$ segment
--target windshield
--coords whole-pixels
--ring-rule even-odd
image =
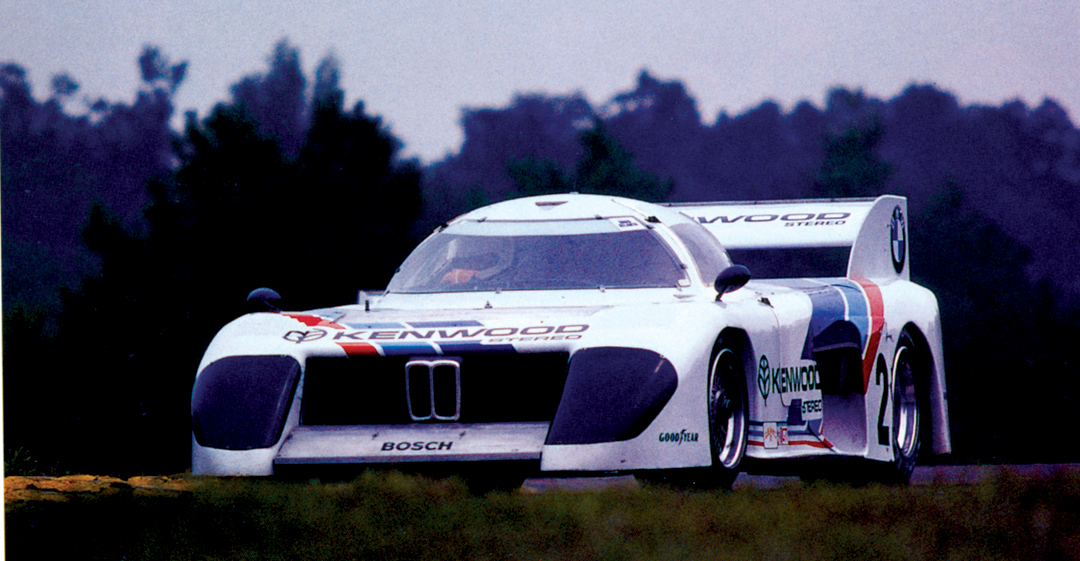
[[[712,285],[721,271],[732,264],[724,248],[709,231],[695,221],[672,225],[672,231],[683,241],[697,265],[702,281],[707,285]]]
[[[427,239],[408,258],[391,281],[387,291],[398,293],[417,293],[516,290],[670,287],[689,284],[682,266],[659,236],[634,218],[615,219],[530,222],[465,222],[452,225]]]

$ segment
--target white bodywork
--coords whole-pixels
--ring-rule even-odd
[[[890,370],[902,331],[915,332],[932,360],[923,414],[930,417],[931,435],[923,435],[924,450],[947,454],[950,442],[937,303],[931,292],[909,281],[905,198],[887,196],[872,200],[658,205],[610,197],[572,194],[519,199],[482,208],[458,218],[453,224],[632,218],[635,226],[654,230],[686,270],[686,279],[671,287],[485,291],[364,296],[359,304],[301,313],[260,313],[245,315],[223,328],[208,348],[198,370],[201,378],[209,365],[226,358],[256,356],[293,357],[301,371],[284,410],[280,436],[268,446],[245,449],[205,446],[193,435],[193,472],[223,475],[268,475],[279,465],[305,464],[507,460],[538,460],[543,471],[619,471],[712,465],[708,404],[709,371],[714,345],[722,333],[743,335],[749,344],[745,376],[749,401],[746,457],[764,460],[842,455],[890,462],[894,457],[891,421],[891,371],[874,372],[881,358]],[[678,380],[673,392],[630,438],[570,445],[551,442],[552,420],[461,422],[448,421],[351,425],[302,423],[307,363],[313,357],[420,357],[430,367],[465,348],[472,354],[488,348],[518,355],[561,352],[570,357],[587,348],[647,349],[671,363]],[[696,222],[707,228],[727,249],[850,248],[846,278],[755,280],[719,299],[711,281],[703,279],[693,255],[671,225]],[[859,329],[864,366],[861,388],[839,395],[823,393],[816,362],[806,355],[813,322],[846,321]],[[405,400],[403,377],[398,395],[387,395],[386,400]],[[506,400],[528,400],[530,395],[507,395]],[[591,421],[578,415],[574,423],[585,426]]]

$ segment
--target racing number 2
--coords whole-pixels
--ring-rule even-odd
[[[888,379],[887,364],[883,356],[879,354],[877,359],[875,381],[876,385],[882,386],[877,424],[878,442],[881,445],[888,445],[890,438],[890,428],[884,425],[888,391]]]

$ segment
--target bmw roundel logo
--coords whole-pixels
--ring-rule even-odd
[[[893,211],[890,226],[890,239],[892,263],[897,274],[900,274],[904,269],[906,254],[906,226],[904,214],[900,206],[896,206]]]

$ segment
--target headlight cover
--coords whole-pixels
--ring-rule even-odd
[[[587,444],[628,440],[639,436],[665,406],[677,388],[678,380],[674,366],[663,356],[647,349],[613,347],[599,347],[580,350],[571,357],[566,385],[546,442],[553,445],[568,444]]]
[[[213,362],[202,371],[194,385],[191,404],[192,426],[196,441],[204,447],[234,450],[246,450],[272,447],[281,435],[300,375],[300,363],[290,355],[228,356]]]

